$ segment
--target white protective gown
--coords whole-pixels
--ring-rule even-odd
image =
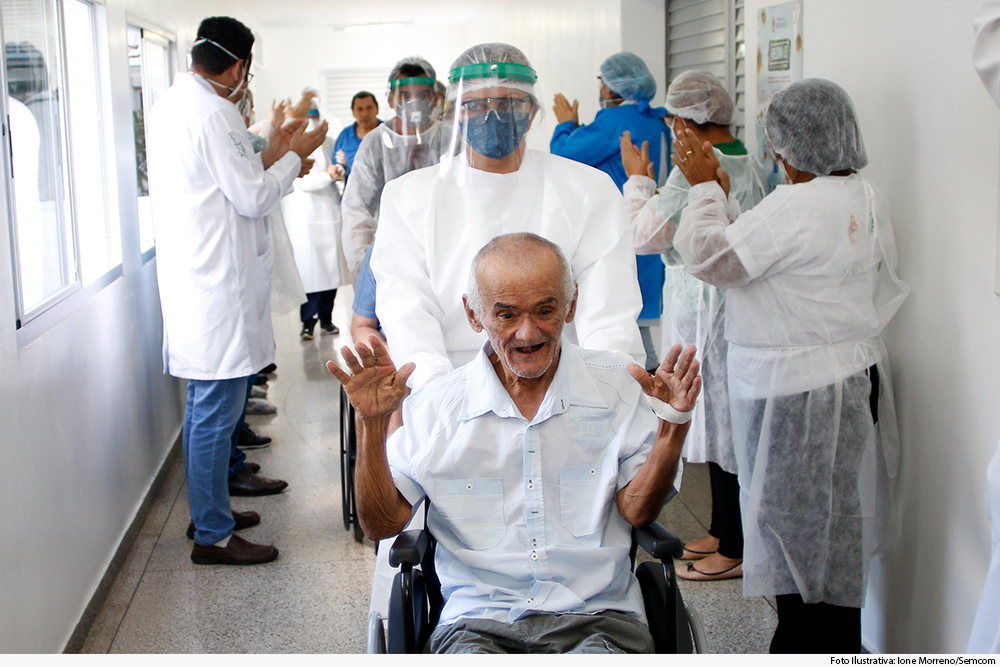
[[[891,544],[895,529],[893,496],[899,463],[899,446],[888,358],[879,334],[908,295],[908,286],[896,277],[896,250],[885,198],[862,176],[819,177],[800,185],[780,186],[752,210],[739,216],[739,204],[712,181],[692,188],[674,243],[690,273],[727,290],[726,336],[729,342],[729,385],[744,525],[744,595],[800,594],[806,603],[822,602],[847,607],[863,607],[870,557]],[[877,427],[873,426],[867,370],[874,365],[879,371]]]
[[[336,289],[347,282],[346,266],[341,248],[341,218],[340,195],[333,180],[327,172],[327,167],[332,164],[334,140],[328,138],[310,157],[315,161],[308,175],[294,180],[293,189],[281,202],[282,213],[294,251],[295,259],[305,292],[312,293]]]
[[[462,303],[473,257],[487,242],[501,234],[530,231],[560,245],[570,263],[580,291],[575,322],[566,329],[570,337],[574,326],[581,347],[617,352],[642,364],[646,356],[635,320],[641,307],[630,228],[620,193],[606,174],[581,163],[528,149],[517,172],[501,175],[471,168],[462,154],[445,170],[444,165],[407,174],[387,184],[382,200],[380,226],[370,263],[377,282],[376,311],[397,364],[413,361],[417,366],[409,382],[415,389],[473,359],[486,339],[485,333],[476,334],[468,323]]]
[[[967,649],[967,653],[1000,653],[1000,449],[999,447],[988,468],[986,493],[987,513],[992,522],[992,555],[989,569]]]
[[[623,193],[632,223],[636,254],[661,253],[665,264],[661,349],[664,353],[676,344],[695,345],[703,379],[702,394],[694,413],[684,447],[683,458],[692,463],[714,462],[727,472],[737,473],[737,463],[733,446],[726,370],[728,347],[725,337],[725,291],[695,278],[688,273],[672,244],[682,209],[687,206],[690,185],[679,169],[674,169],[656,195],[656,182],[644,176],[631,176],[625,185]],[[729,156],[716,149],[716,154],[722,167],[730,177],[731,191],[745,211],[759,204],[765,193],[762,169],[756,159],[749,155]]]
[[[178,73],[173,84],[154,105],[150,113],[147,155],[157,257],[157,272],[164,325],[164,371],[180,378],[206,380],[232,379],[252,375],[273,361],[274,345],[270,306],[270,257],[267,232],[263,218],[279,205],[280,199],[298,173],[302,161],[291,151],[265,171],[259,155],[254,153],[243,119],[233,103],[217,95],[210,83],[195,74]]]
[[[975,10],[973,25],[975,32],[975,38],[973,50],[973,57],[974,65],[987,89],[997,104],[1000,105],[1000,0],[980,0]]]
[[[435,123],[425,132],[415,135],[401,135],[391,129],[392,120],[380,124],[364,137],[357,151],[344,194],[342,205],[343,222],[342,245],[352,283],[356,280],[361,263],[373,241],[380,216],[380,199],[386,183],[408,172],[437,164],[449,145],[452,125],[448,123]]]

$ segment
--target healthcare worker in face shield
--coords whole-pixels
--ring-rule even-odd
[[[857,172],[868,163],[853,105],[843,88],[820,78],[796,82],[774,96],[766,114],[766,133],[792,184],[780,186],[751,211],[742,214],[714,150],[688,130],[677,137],[675,163],[693,186],[673,243],[691,274],[726,290],[726,328],[730,398],[744,522],[744,595],[776,595],[779,621],[771,646],[771,652],[857,653],[861,650],[860,609],[864,603],[870,558],[891,546],[894,529],[893,496],[899,461],[899,444],[887,353],[879,335],[908,295],[909,287],[896,276],[897,255],[885,197]]]
[[[674,169],[659,192],[650,172],[649,145],[634,146],[629,132],[621,138],[621,158],[628,177],[623,193],[632,223],[636,250],[640,254],[661,252],[666,266],[663,294],[663,350],[677,343],[696,346],[704,380],[702,399],[696,409],[683,453],[687,462],[709,463],[712,497],[712,521],[708,536],[686,545],[685,559],[701,561],[676,570],[679,577],[696,581],[740,577],[743,546],[736,458],[733,444],[726,369],[728,348],[725,338],[725,291],[689,275],[672,243],[683,210],[687,205],[690,185],[680,169]],[[680,74],[672,80],[666,95],[666,107],[670,114],[668,121],[675,134],[690,128],[700,144],[708,140],[729,178],[731,191],[744,211],[753,208],[764,196],[764,170],[729,129],[735,105],[722,84],[711,72],[691,70]]]
[[[365,136],[358,148],[344,194],[342,206],[343,222],[343,248],[351,280],[356,280],[360,265],[373,241],[380,219],[380,199],[386,183],[410,171],[437,164],[448,141],[448,131],[434,119],[436,72],[429,62],[419,57],[409,57],[397,62],[389,76],[387,96],[390,107],[396,111],[396,117],[379,125]]]
[[[157,274],[163,319],[165,372],[188,381],[183,444],[188,495],[195,544],[190,558],[197,563],[253,564],[273,560],[278,554],[273,546],[255,545],[232,533],[261,521],[255,512],[232,512],[227,485],[229,472],[241,478],[242,490],[256,491],[255,495],[280,491],[286,483],[258,478],[247,470],[236,446],[247,400],[256,372],[273,361],[274,347],[270,308],[269,242],[263,218],[279,205],[280,199],[299,172],[302,160],[322,142],[325,126],[306,134],[302,122],[275,131],[263,152],[255,153],[237,105],[242,100],[248,82],[253,34],[244,24],[228,17],[212,17],[201,22],[193,47],[191,71],[177,74],[173,84],[152,107],[149,118],[147,159],[157,253]]]
[[[340,331],[332,322],[332,312],[338,288],[347,282],[346,264],[341,249],[341,200],[330,169],[333,165],[334,139],[327,137],[324,142],[310,157],[314,161],[310,173],[294,181],[293,190],[282,201],[282,211],[294,251],[295,260],[306,294],[306,300],[300,307],[301,330],[300,335],[304,340],[312,339],[317,319],[323,333],[336,334]],[[313,130],[321,123],[319,111],[315,107],[307,113],[308,129]]]
[[[649,141],[654,180],[661,184],[669,168],[669,160],[661,166],[661,155],[668,157],[669,131],[662,121],[667,113],[665,109],[650,107],[650,100],[656,95],[656,82],[643,60],[634,54],[623,52],[612,55],[602,63],[599,76],[601,109],[589,125],[580,125],[577,112],[578,101],[571,105],[563,94],[556,94],[553,110],[559,122],[550,143],[550,150],[554,154],[588,164],[608,173],[621,191],[627,178],[620,157],[620,136],[628,131],[636,144]],[[661,295],[664,277],[664,265],[658,253],[637,252],[637,270],[643,301],[639,322],[647,357],[646,368],[654,371],[659,363],[649,327],[657,324],[661,314]]]
[[[579,163],[528,149],[524,138],[539,109],[535,92],[536,75],[524,54],[512,45],[493,43],[470,48],[452,64],[448,96],[454,145],[438,167],[411,173],[387,185],[383,196],[380,229],[370,263],[377,282],[376,310],[397,363],[416,362],[411,384],[418,387],[472,359],[485,339],[467,326],[461,297],[471,259],[480,248],[497,235],[526,231],[538,234],[561,246],[569,258],[580,290],[575,332],[581,346],[618,352],[643,364],[645,356],[635,321],[641,305],[629,226],[621,197],[607,175]]]

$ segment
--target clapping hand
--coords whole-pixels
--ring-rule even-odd
[[[357,358],[346,345],[342,350],[342,355],[351,371],[350,375],[340,369],[334,361],[327,361],[327,368],[342,384],[349,399],[362,419],[366,419],[389,416],[397,409],[410,391],[405,383],[416,367],[413,363],[407,363],[397,370],[384,343],[376,335],[370,335],[368,345],[360,342],[356,344]]]
[[[628,365],[627,370],[642,388],[643,392],[668,404],[679,412],[688,412],[694,408],[702,385],[702,380],[699,374],[700,364],[695,358],[696,350],[695,346],[689,346],[682,351],[682,346],[678,344],[672,347],[664,360],[652,376],[638,364],[632,363]]]
[[[730,189],[729,175],[722,169],[711,143],[707,141],[699,143],[698,138],[691,129],[686,127],[676,134],[673,142],[674,154],[674,163],[687,179],[692,186],[706,182],[717,181],[728,197]]]
[[[625,130],[620,139],[622,164],[628,177],[637,175],[646,176],[656,181],[655,167],[649,157],[649,141],[643,141],[641,148],[632,144],[630,131]]]
[[[324,120],[317,127],[310,131],[305,131],[305,125],[301,126],[298,131],[293,134],[291,141],[291,150],[295,151],[301,158],[306,158],[322,145],[326,138],[328,127],[328,122]]]
[[[574,100],[571,105],[568,100],[562,93],[555,95],[554,102],[553,111],[557,119],[557,122],[562,123],[568,121],[573,121],[575,125],[579,126],[578,113],[578,109],[579,105],[578,100]]]

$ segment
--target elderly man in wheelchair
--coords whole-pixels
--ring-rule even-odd
[[[426,522],[437,541],[434,563],[444,605],[424,650],[437,653],[500,652],[644,653],[654,651],[639,582],[631,571],[632,529],[653,523],[671,491],[691,412],[701,387],[694,347],[673,346],[654,376],[613,354],[582,349],[561,339],[564,324],[573,321],[577,292],[567,261],[557,246],[533,234],[513,234],[494,238],[474,258],[464,305],[472,329],[486,332],[489,340],[475,360],[416,392],[403,403],[403,426],[387,437],[389,417],[409,393],[406,383],[414,364],[396,369],[383,343],[375,337],[342,351],[351,375],[330,361],[327,368],[341,381],[360,418],[355,483],[359,516],[366,534],[374,540],[394,536],[406,526],[414,506],[428,499]]]

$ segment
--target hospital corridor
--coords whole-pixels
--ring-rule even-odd
[[[856,654],[953,658],[956,664],[991,664],[1000,640],[1000,0],[116,0],[0,0],[0,393],[0,654],[168,654],[611,653],[791,654],[844,663]]]

